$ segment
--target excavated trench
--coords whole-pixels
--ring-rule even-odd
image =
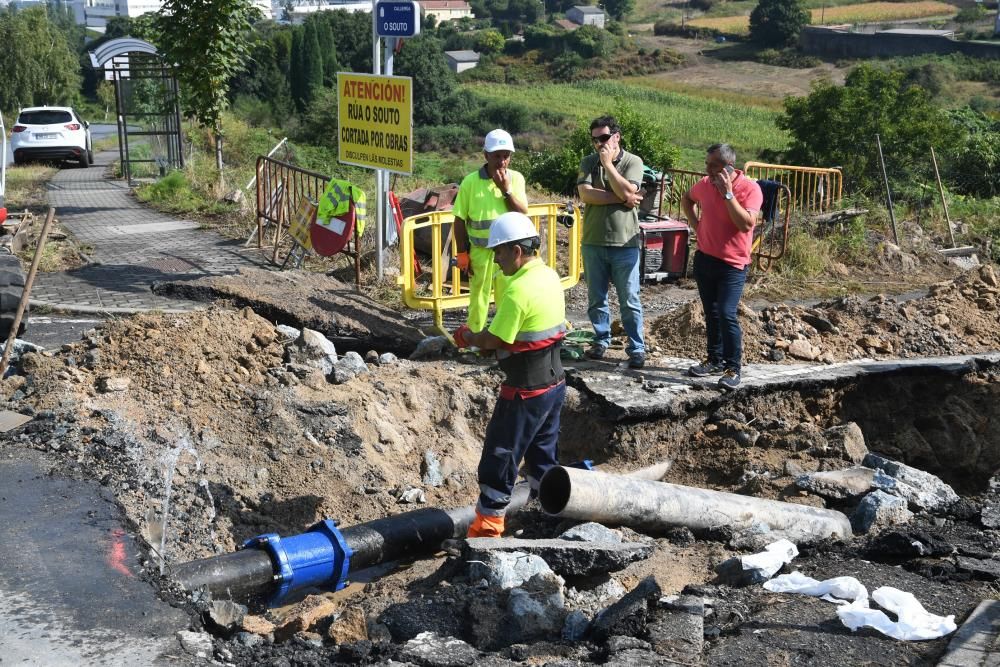
[[[850,515],[857,501],[830,502],[802,491],[793,482],[802,473],[851,467],[829,440],[829,430],[852,422],[859,427],[868,450],[938,476],[963,496],[957,507],[940,513],[918,513],[910,526],[893,526],[887,535],[857,535],[854,540],[802,545],[795,567],[819,579],[850,574],[871,588],[888,584],[916,594],[933,613],[954,615],[959,624],[980,600],[997,597],[996,578],[955,567],[955,554],[989,559],[1000,550],[1000,535],[979,525],[979,515],[993,475],[1000,469],[1000,423],[997,419],[998,368],[980,361],[975,370],[957,371],[954,364],[914,372],[899,370],[825,382],[804,381],[774,389],[755,387],[731,394],[694,392],[662,410],[665,416],[629,420],[600,396],[580,388],[569,393],[561,437],[563,461],[587,459],[611,469],[629,470],[664,460],[674,461],[665,481],[839,509]],[[571,606],[590,600],[583,612],[592,618],[602,606],[589,599],[615,579],[628,591],[649,573],[668,581],[662,592],[693,594],[706,600],[703,648],[680,661],[689,664],[764,665],[779,664],[934,664],[947,647],[948,638],[919,642],[891,641],[873,631],[851,632],[839,624],[830,604],[809,598],[770,595],[759,586],[735,589],[716,580],[713,566],[732,555],[729,532],[694,536],[684,530],[647,537],[625,528],[626,539],[654,541],[656,555],[609,577],[566,577]],[[407,648],[421,631],[453,636],[479,650],[477,661],[524,664],[566,659],[568,664],[657,664],[663,656],[654,637],[654,610],[629,626],[630,637],[565,641],[556,627],[509,634],[510,603],[505,593],[487,590],[467,576],[461,557],[443,561],[426,560],[401,573],[389,573],[347,604],[362,605],[369,620],[369,644],[337,646],[288,642],[250,648],[230,642],[236,662],[269,664],[305,654],[349,662],[414,658]],[[510,522],[523,538],[553,537],[566,527],[530,507]],[[896,535],[934,545],[914,554],[884,550]]]

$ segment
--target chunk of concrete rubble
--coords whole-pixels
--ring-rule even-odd
[[[432,632],[423,632],[405,643],[401,650],[401,657],[427,667],[460,667],[474,664],[479,654],[478,650],[462,640],[449,636],[440,636]]]
[[[262,616],[254,615],[245,615],[240,623],[240,629],[244,632],[258,635],[265,637],[272,635],[275,629],[275,625]]]
[[[802,474],[795,481],[796,486],[800,488],[825,498],[836,500],[843,500],[860,497],[872,490],[876,470],[861,466],[854,466],[847,469]]]
[[[984,527],[991,528],[995,528],[1000,527],[1000,473],[995,473],[989,481],[988,491],[984,499],[980,513],[980,521]]]
[[[656,606],[651,612],[651,617],[646,626],[648,637],[654,651],[681,664],[699,664],[704,642],[704,625],[705,605],[703,597],[683,594],[661,598]]]
[[[606,643],[605,647],[608,653],[612,655],[625,651],[637,649],[648,651],[652,649],[652,645],[648,642],[635,637],[615,635],[609,638]]]
[[[436,454],[431,450],[426,450],[423,457],[422,474],[422,483],[427,486],[438,487],[443,484],[444,478],[441,469],[441,464]]]
[[[997,645],[997,638],[1000,633],[1000,600],[983,600],[953,635],[944,654],[937,663],[937,667],[981,667],[1000,664],[1000,649]]]
[[[369,640],[366,615],[360,607],[349,607],[337,616],[326,631],[326,637],[338,645]]]
[[[213,640],[211,635],[205,632],[183,631],[178,631],[177,636],[182,648],[188,653],[200,658],[211,658],[213,654],[214,650]]]
[[[111,393],[124,392],[128,390],[131,382],[131,378],[106,376],[99,378],[97,385],[98,390],[104,393]]]
[[[917,529],[885,531],[869,543],[865,551],[867,557],[878,562],[927,557],[940,557],[952,555],[955,551],[955,547],[948,542],[928,532]]]
[[[584,613],[578,610],[574,610],[567,615],[565,619],[561,635],[562,639],[569,641],[578,641],[584,638],[590,621]]]
[[[278,333],[288,342],[292,342],[299,338],[301,331],[297,328],[279,323],[275,328]]]
[[[286,641],[291,638],[297,633],[309,630],[320,620],[334,615],[340,608],[340,604],[326,597],[317,595],[310,595],[291,607],[284,615],[284,620],[275,627],[274,632],[275,641],[279,642]]]
[[[394,354],[390,352],[379,354],[377,363],[381,366],[388,366],[395,365],[399,363],[398,357]]]
[[[611,635],[624,635],[635,636],[643,632],[648,618],[648,604],[650,600],[657,600],[663,595],[660,585],[654,577],[650,576],[644,579],[631,591],[615,603],[601,611],[591,624],[590,633],[595,640],[601,642],[606,641]]]
[[[912,519],[913,515],[907,507],[907,501],[899,496],[891,495],[881,490],[877,490],[863,497],[851,519],[853,529],[857,533],[866,533],[879,530],[890,526],[908,523]]]
[[[565,540],[601,543],[622,543],[623,539],[621,533],[596,522],[587,522],[573,527],[565,531],[557,537],[560,539]]]
[[[843,425],[835,426],[827,429],[823,432],[827,442],[827,451],[855,464],[861,464],[868,452],[863,433],[858,425],[854,421]]]
[[[783,539],[769,544],[763,552],[754,554],[737,556],[726,560],[716,566],[715,571],[719,576],[720,582],[732,586],[737,587],[763,583],[772,577],[786,564],[798,555],[798,551],[795,545],[789,541]]]
[[[658,655],[653,651],[641,649],[628,649],[612,656],[604,663],[604,667],[636,667],[641,665],[643,667],[665,667],[667,666],[676,667],[676,663],[671,659]]]
[[[899,462],[894,461],[870,452],[862,462],[865,466],[882,471],[884,475],[876,475],[873,481],[874,485],[882,490],[906,499],[910,506],[918,510],[932,511],[945,509],[959,500],[959,496],[950,486],[934,475]]]
[[[958,570],[970,573],[974,578],[992,581],[1000,580],[1000,560],[991,558],[987,559],[982,559],[965,556],[956,556],[956,565]]]
[[[397,501],[402,504],[421,504],[426,503],[426,494],[422,489],[415,487],[409,487],[400,491],[397,497]]]
[[[228,600],[215,600],[209,606],[205,613],[205,618],[209,625],[221,633],[226,635],[230,634],[242,625],[243,620],[247,613],[248,609],[244,606]]]
[[[788,355],[798,359],[810,361],[817,359],[821,353],[821,349],[811,344],[808,340],[801,339],[797,339],[791,342],[787,350]]]
[[[507,611],[510,616],[509,637],[515,643],[524,643],[544,638],[561,636],[566,614],[563,578],[551,572],[545,572],[534,575],[521,587],[511,589],[507,604]]]
[[[326,375],[330,374],[338,360],[338,356],[334,344],[322,334],[311,329],[304,328],[299,336],[286,350],[286,362],[304,365],[321,370]]]
[[[438,355],[450,345],[449,339],[444,336],[433,336],[425,338],[419,342],[414,350],[409,356],[409,360],[414,360],[426,358]]]
[[[341,358],[334,365],[332,372],[328,376],[328,380],[334,384],[343,384],[358,376],[369,372],[368,368],[363,359],[357,352],[349,351]]]
[[[466,610],[453,602],[430,598],[432,599],[415,599],[393,605],[383,611],[379,619],[388,629],[392,636],[393,641],[398,643],[410,640],[425,632],[431,632],[439,636],[462,636],[466,621]],[[495,611],[495,605],[491,605]]]
[[[466,559],[469,579],[473,581],[486,580],[491,587],[504,590],[510,589],[520,586],[537,574],[553,573],[548,564],[539,556],[519,551],[510,551],[497,550],[493,551],[467,552]]]
[[[654,544],[634,543],[585,542],[572,540],[554,539],[533,540],[510,538],[471,538],[466,540],[464,557],[468,560],[484,560],[487,554],[499,551],[518,551],[539,556],[557,573],[566,576],[584,576],[621,570],[631,563],[650,557],[655,549]]]

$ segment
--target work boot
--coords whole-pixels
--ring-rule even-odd
[[[633,351],[629,356],[628,367],[635,370],[642,369],[645,364],[645,356],[644,352],[638,351]]]
[[[477,510],[475,519],[470,526],[467,533],[467,537],[471,538],[478,537],[502,537],[504,529],[505,520],[503,516],[496,517],[483,515]]]
[[[728,390],[734,390],[741,384],[741,375],[739,370],[732,368],[726,368],[722,376],[718,381],[718,385],[721,389]]]
[[[594,344],[587,350],[586,355],[589,358],[593,360],[603,360],[606,354],[607,347],[603,345],[598,344]]]
[[[689,367],[687,372],[689,376],[698,377],[703,377],[722,373],[724,369],[724,365],[720,362],[710,360],[706,360],[701,363]]]

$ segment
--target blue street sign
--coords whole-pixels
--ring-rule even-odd
[[[413,0],[382,0],[376,3],[375,19],[376,34],[381,37],[413,37],[420,33],[420,14],[418,4]]]

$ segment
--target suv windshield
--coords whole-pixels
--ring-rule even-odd
[[[68,123],[73,122],[72,116],[68,111],[48,110],[39,110],[35,111],[27,111],[20,114],[17,122],[20,124],[31,125],[44,125]]]

